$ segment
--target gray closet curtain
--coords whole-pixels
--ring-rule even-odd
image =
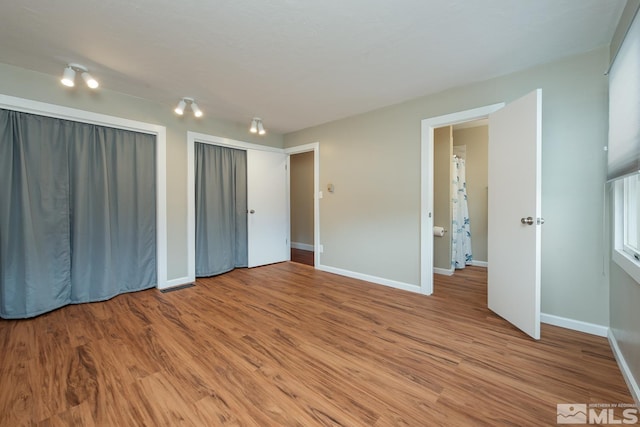
[[[195,143],[196,235],[196,276],[201,277],[215,275],[230,271],[237,267],[244,267],[248,266],[247,237],[247,172],[246,151],[200,143]]]
[[[0,317],[7,318],[31,317],[73,303],[106,300],[120,293],[150,288],[156,285],[155,150],[155,136],[111,128],[0,109]]]

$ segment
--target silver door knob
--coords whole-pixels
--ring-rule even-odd
[[[540,225],[544,224],[545,222],[544,218],[540,217],[541,218],[537,218],[537,224]]]
[[[521,218],[521,223],[524,224],[529,225],[533,225],[535,221],[534,220],[532,217],[528,217],[526,218]]]
[[[251,214],[254,214],[255,212],[256,211],[252,209],[248,212]]]

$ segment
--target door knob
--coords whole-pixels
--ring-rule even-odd
[[[250,214],[254,214],[255,212],[254,208],[253,210],[252,208],[249,212]]]
[[[541,225],[545,223],[545,222],[544,218],[540,217],[539,219],[538,217],[536,221],[538,225]]]
[[[527,225],[533,225],[534,223],[534,219],[532,217],[529,217],[525,218],[521,218],[521,223]]]

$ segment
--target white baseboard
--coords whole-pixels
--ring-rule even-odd
[[[472,260],[471,265],[474,266],[483,267],[487,268],[488,266],[488,262],[486,261]]]
[[[594,335],[604,337],[608,337],[609,328],[605,326],[586,322],[562,317],[541,312],[540,317],[541,322],[544,323]]]
[[[611,330],[609,329],[608,338],[612,351],[631,394],[634,399],[636,404],[640,407],[640,386],[634,377],[619,347],[615,336]]]
[[[433,269],[433,273],[442,275],[451,276],[453,275],[455,270],[453,269],[446,269],[434,267]]]
[[[291,242],[291,248],[309,251],[314,251],[314,245],[296,242]]]
[[[159,285],[157,289],[165,289],[195,282],[195,277],[192,278],[188,277],[183,277],[181,278],[173,279],[166,282],[165,286],[160,287]]]
[[[417,285],[414,285],[392,280],[364,274],[342,269],[324,265],[319,265],[315,267],[319,270],[357,279],[404,290],[419,293],[421,293],[421,287]]]

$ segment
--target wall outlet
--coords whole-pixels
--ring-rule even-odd
[[[321,199],[323,198],[323,193],[324,192],[320,191],[318,193],[318,198]]]
[[[319,253],[323,253],[324,251],[324,247],[321,243],[319,246]]]

